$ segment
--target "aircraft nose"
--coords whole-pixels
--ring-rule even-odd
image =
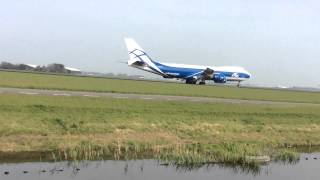
[[[249,79],[252,77],[251,72],[250,74],[247,70],[245,73],[246,74],[246,78]]]

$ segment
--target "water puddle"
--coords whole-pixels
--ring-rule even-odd
[[[243,180],[254,179],[261,180],[266,179],[281,180],[286,179],[295,180],[299,180],[303,179],[312,180],[320,179],[320,153],[312,153],[308,154],[301,154],[299,161],[293,164],[288,164],[280,162],[274,162],[252,169],[238,166],[214,165],[208,165],[198,168],[193,168],[169,166],[164,166],[154,160],[112,161],[114,160],[98,161],[92,161],[77,163],[79,164],[68,162],[36,162],[14,163],[4,163],[0,164],[0,180],[33,180],[37,179],[52,180],[70,179],[75,180],[98,180],[103,179],[124,180],[128,179],[133,180],[149,179],[158,180],[169,179],[178,180],[199,179],[203,180],[210,179],[218,179],[222,180],[227,179],[234,179]]]

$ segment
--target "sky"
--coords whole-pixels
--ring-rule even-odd
[[[221,1],[215,0],[122,0],[113,1],[109,0],[0,0],[0,61],[44,65],[55,62],[86,71],[91,71],[107,73],[126,73],[154,77],[154,75],[129,67],[121,62],[126,61],[128,57],[123,37],[133,37],[153,59],[162,62],[217,66],[230,65],[244,66],[254,77],[247,83],[264,85],[303,86],[320,87],[320,14],[320,2],[316,0],[225,0]]]

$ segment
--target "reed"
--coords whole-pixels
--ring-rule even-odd
[[[255,168],[261,163],[246,157],[250,156],[273,155],[270,153],[275,153],[275,161],[294,162],[298,154],[289,150],[290,149],[276,151],[274,150],[266,150],[266,148],[259,145],[235,144],[230,144],[226,143],[220,144],[201,144],[197,143],[193,144],[175,144],[162,146],[154,144],[147,144],[135,142],[118,142],[103,146],[95,144],[91,142],[82,142],[74,147],[66,149],[58,149],[52,153],[53,160],[69,160],[73,161],[90,160],[104,160],[108,159],[119,160],[142,159],[155,159],[159,160],[160,164],[192,168],[200,167],[207,164],[214,164],[239,165],[245,167]]]
[[[275,161],[279,161],[285,163],[295,163],[299,161],[299,157],[300,157],[299,153],[294,150],[296,149],[281,149],[276,153],[275,154],[274,159]]]

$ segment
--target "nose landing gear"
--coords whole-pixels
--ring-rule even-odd
[[[238,81],[237,87],[240,88],[240,85],[241,81]]]

